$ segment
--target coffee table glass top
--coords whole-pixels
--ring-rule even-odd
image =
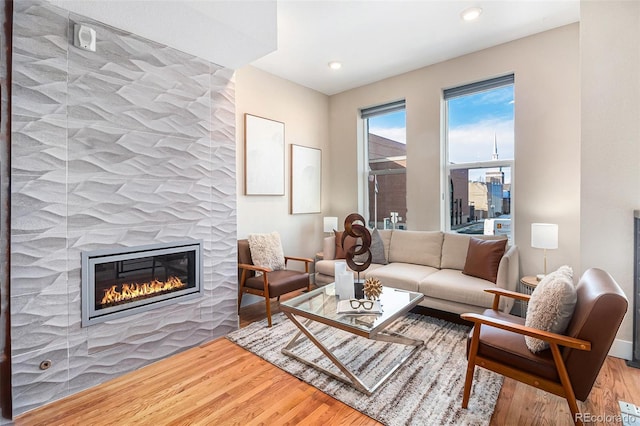
[[[281,310],[313,319],[326,324],[349,330],[358,334],[367,334],[375,332],[379,329],[383,328],[415,306],[425,297],[420,293],[386,287],[384,287],[380,299],[382,314],[337,314],[337,304],[339,300],[335,293],[335,287],[333,283],[296,297],[281,303]]]

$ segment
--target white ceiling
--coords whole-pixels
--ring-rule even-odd
[[[168,45],[227,67],[236,69],[249,63],[260,69],[329,95],[337,93],[432,64],[574,22],[579,21],[579,0],[485,0],[469,1],[447,0],[237,0],[48,0],[54,4],[113,26]],[[469,6],[479,6],[484,10],[477,22],[465,23],[460,18],[460,13]],[[326,64],[335,60],[343,62],[343,68],[334,72]]]
[[[277,46],[277,33],[276,0],[79,0],[47,0],[52,4],[115,27],[172,47],[229,68],[236,69],[274,50]]]
[[[431,0],[339,1],[317,0],[279,0],[278,5],[278,50],[252,62],[255,67],[329,95],[337,93],[432,64],[574,22],[579,21],[579,1],[557,0],[546,1],[534,0],[483,0],[473,1]],[[468,23],[461,20],[460,13],[469,6],[480,6],[484,11],[477,21]],[[334,72],[326,64],[335,60],[343,62],[343,68]]]

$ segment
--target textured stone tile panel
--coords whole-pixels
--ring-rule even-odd
[[[210,142],[209,138],[188,139],[154,133],[141,132],[94,125],[87,126],[80,122],[70,122],[69,135],[69,174],[76,180],[83,176],[96,180],[113,178],[114,176],[131,179],[151,179],[164,181],[173,180],[199,180],[211,175]]]
[[[48,117],[30,117],[22,115],[12,115],[12,142],[11,159],[12,175],[20,175],[39,176],[52,171],[65,171],[67,155],[67,124],[65,120],[59,120]]]
[[[233,70],[223,68],[215,71],[211,77],[211,102],[211,137],[214,146],[223,145],[228,145],[232,146],[235,152],[235,121],[236,117],[235,102],[235,83],[232,79],[233,75]]]
[[[22,176],[18,175],[13,177],[11,187],[11,226],[13,235],[29,233],[29,234],[53,232],[58,233],[65,232],[66,218],[66,196],[65,171],[51,172],[38,177]]]
[[[188,222],[197,222],[209,216],[211,211],[210,179],[195,181],[171,181],[161,182],[149,180],[131,180],[123,178],[97,180],[88,178],[83,181],[69,181],[68,208],[68,231],[85,230],[103,228],[114,229],[138,226],[142,224],[156,226]]]
[[[67,288],[67,265],[66,234],[32,234],[12,235],[11,240],[11,293],[12,297],[43,294],[66,294]]]
[[[11,346],[12,354],[16,355],[37,350],[42,350],[56,346],[67,340],[68,318],[68,302],[66,289],[61,291],[59,286],[49,288],[42,293],[11,297]]]
[[[190,340],[192,335],[197,332],[197,328],[206,327],[200,323],[201,317],[198,306],[202,303],[202,297],[167,306],[158,308],[124,318],[112,320],[89,327],[88,334],[88,349],[90,353],[101,351],[117,347],[123,352],[135,352],[138,348],[153,343],[159,346],[168,338],[178,341],[185,341],[187,346],[192,346],[198,342]],[[125,346],[129,350],[122,350]]]
[[[69,395],[68,376],[68,350],[65,342],[55,348],[29,352],[12,356],[12,388],[13,410],[14,416]],[[38,367],[43,360],[50,360],[53,365],[48,369],[43,371]]]
[[[12,111],[15,114],[62,119],[66,118],[67,46],[68,48],[67,21],[67,12],[46,3],[27,1],[14,2],[13,46]]]
[[[107,27],[99,23],[82,19],[96,30],[97,36],[96,53],[69,47],[69,118],[126,129],[173,135],[178,137],[199,138],[209,136],[210,111],[209,62],[144,39],[126,32]],[[78,20],[75,15],[71,14],[71,21]]]

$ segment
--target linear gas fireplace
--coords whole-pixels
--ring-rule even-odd
[[[201,255],[202,249],[202,241],[189,241],[185,242],[91,251],[82,253],[82,327],[122,317],[201,296],[203,292]]]

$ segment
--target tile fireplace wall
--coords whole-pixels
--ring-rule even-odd
[[[237,328],[235,150],[235,113],[232,71],[176,50],[74,14],[44,2],[14,2],[12,129],[11,316],[13,411],[15,415],[95,385],[218,336]],[[204,297],[85,328],[81,328],[80,283],[81,251],[192,239],[204,240]],[[73,47],[73,26],[77,22],[88,24],[97,32],[97,52],[89,52]],[[52,367],[42,371],[39,366],[43,360],[52,360]]]

